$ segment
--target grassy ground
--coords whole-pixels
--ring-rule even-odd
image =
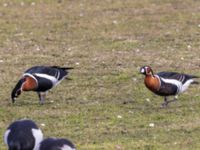
[[[140,66],[151,65],[155,72],[169,70],[200,75],[200,1],[194,0],[107,0],[100,1],[88,0],[47,0],[43,1],[35,0],[14,0],[10,1],[0,0],[0,98],[0,135],[2,135],[10,122],[22,118],[29,118],[35,120],[46,136],[66,137],[72,140],[79,150],[99,150],[168,149],[200,149],[200,100],[200,86],[193,86],[185,93],[179,97],[180,101],[172,104],[167,109],[161,109],[162,98],[154,95],[146,89],[143,83],[143,76],[137,73]],[[48,94],[46,104],[41,106],[38,103],[38,96],[32,92],[23,93],[17,100],[15,105],[11,105],[10,94],[12,89],[20,77],[23,71],[33,65],[50,65],[71,66],[76,68],[70,72],[71,81],[65,80]],[[1,150],[6,150],[2,137],[0,143]]]

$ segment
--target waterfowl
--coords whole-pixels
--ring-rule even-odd
[[[10,124],[6,131],[4,135],[4,141],[6,145],[7,145],[9,150],[37,150],[37,148],[39,144],[43,139],[43,135],[42,132],[35,123],[31,120],[18,120]]]
[[[76,150],[76,149],[73,143],[67,139],[61,138],[46,138],[48,139],[44,139],[39,145],[39,146],[38,150]]]
[[[164,104],[163,102],[162,106],[167,106],[168,104],[169,103],[177,100],[179,94],[182,93],[187,90],[190,84],[198,84],[200,83],[194,80],[194,79],[199,77],[197,76],[186,74],[174,72],[162,72],[155,74],[154,75],[153,71],[150,66],[144,66],[140,68],[140,73],[145,75],[144,82],[145,86],[151,91],[156,94],[164,97]],[[168,100],[167,97],[170,96],[175,96],[173,100]]]
[[[67,76],[69,70],[74,68],[68,67],[50,66],[34,66],[25,71],[13,90],[12,91],[11,96],[13,104],[14,103],[16,99],[22,92],[23,91],[34,91],[38,93],[39,99],[41,104],[43,104],[45,100],[45,97],[47,93],[47,91],[51,89],[57,85]]]

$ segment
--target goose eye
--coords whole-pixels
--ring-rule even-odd
[[[152,68],[148,67],[147,66],[146,71],[148,74],[151,73],[151,69]]]

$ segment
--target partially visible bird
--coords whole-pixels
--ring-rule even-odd
[[[16,98],[20,95],[22,91],[35,91],[38,93],[39,99],[41,104],[43,104],[45,100],[45,98],[47,91],[51,89],[57,85],[67,76],[69,70],[74,68],[68,67],[50,66],[35,66],[25,71],[21,78],[16,85],[11,94],[12,102],[14,103]]]
[[[145,76],[144,82],[147,88],[157,95],[164,96],[164,103],[161,105],[164,107],[168,105],[168,103],[172,102],[177,100],[178,94],[179,94],[187,90],[190,84],[198,84],[200,83],[194,80],[194,79],[199,77],[197,76],[185,74],[174,72],[162,72],[155,74],[154,75],[153,71],[150,66],[144,66],[140,68],[140,73],[144,74]],[[173,100],[168,100],[167,97],[170,96],[175,96]]]
[[[44,139],[39,145],[39,146],[38,150],[76,150],[76,149],[73,143],[67,139],[61,138],[46,138],[48,139]]]
[[[6,145],[7,145],[9,150],[37,150],[37,148],[39,144],[43,139],[43,135],[42,132],[35,123],[31,120],[19,120],[10,124],[6,131],[4,135],[4,141]]]

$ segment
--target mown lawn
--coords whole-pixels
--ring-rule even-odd
[[[2,136],[9,123],[17,119],[26,118],[33,119],[40,126],[45,136],[63,137],[71,139],[79,150],[124,150],[143,149],[147,150],[168,149],[183,150],[190,149],[200,149],[200,86],[193,86],[186,92],[179,97],[179,101],[171,104],[168,108],[163,109],[159,106],[164,100],[160,97],[156,96],[147,90],[143,83],[143,76],[138,73],[139,68],[144,65],[151,65],[155,72],[164,71],[174,71],[188,73],[200,76],[200,1],[194,0],[106,0],[99,1],[91,0],[14,0],[10,1],[0,0],[0,117],[0,132]],[[11,105],[10,93],[23,72],[28,68],[35,65],[56,65],[74,67],[69,76],[72,80],[66,80],[49,92],[45,105],[39,105],[36,93],[30,92],[23,93],[17,100],[16,104]],[[2,137],[0,143],[1,150],[6,150]]]

